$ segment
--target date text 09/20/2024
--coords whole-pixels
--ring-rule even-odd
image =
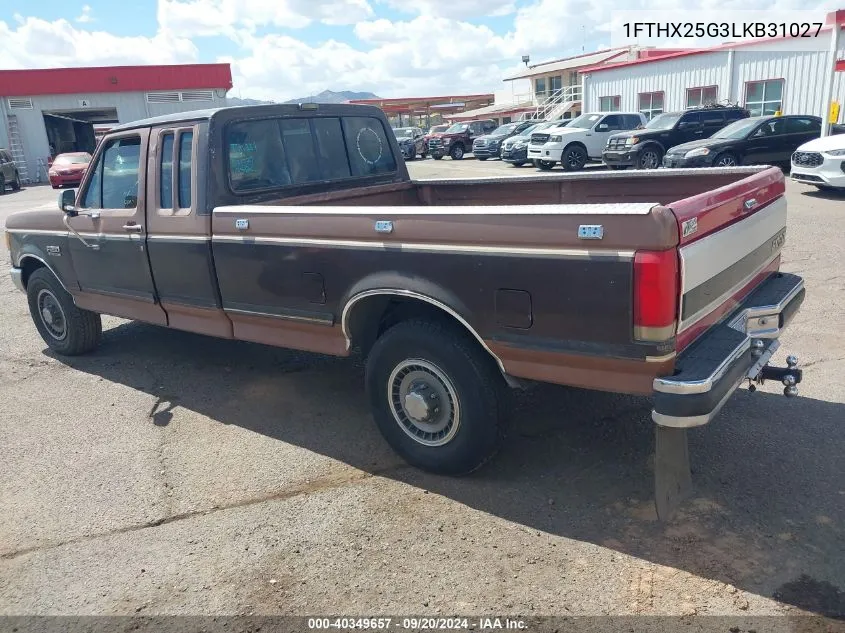
[[[425,630],[470,630],[481,631],[504,630],[524,630],[528,627],[523,620],[510,618],[490,617],[475,618],[449,617],[405,617],[401,618],[381,617],[368,618],[364,617],[350,617],[320,618],[308,618],[307,625],[309,630],[360,630],[383,631],[399,629],[412,631]]]

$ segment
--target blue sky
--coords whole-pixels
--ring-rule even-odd
[[[152,64],[225,61],[231,63],[237,95],[265,99],[286,99],[330,89],[368,90],[383,96],[462,94],[506,89],[502,77],[521,66],[520,57],[529,53],[533,62],[609,47],[619,0],[125,0],[41,0],[29,3],[0,1],[0,68],[22,68],[125,64]],[[695,9],[708,9],[716,19],[722,9],[746,9],[756,20],[775,9],[818,10],[825,4],[811,0],[626,0],[625,10],[659,9],[667,19],[678,19]]]

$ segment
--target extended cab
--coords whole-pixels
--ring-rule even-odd
[[[493,131],[497,128],[496,124],[492,119],[461,122],[452,125],[443,132],[431,135],[428,142],[429,152],[434,159],[439,160],[448,155],[454,160],[462,160],[465,154],[471,152],[474,140]]]
[[[776,168],[701,169],[694,174],[673,171],[543,175],[520,178],[411,181],[383,112],[370,106],[304,104],[251,106],[175,114],[126,124],[112,130],[100,144],[78,192],[63,190],[58,209],[14,213],[6,222],[13,283],[25,293],[33,322],[49,348],[64,356],[95,350],[102,338],[101,313],[202,334],[340,356],[359,350],[366,360],[366,386],[375,421],[389,444],[412,465],[455,475],[476,469],[496,451],[504,434],[507,389],[537,381],[653,397],[657,436],[656,497],[660,516],[667,516],[682,489],[687,456],[684,429],[708,423],[744,379],[778,378],[792,396],[801,377],[793,358],[784,369],[766,365],[805,296],[801,277],[779,271],[786,230],[784,175]]]
[[[567,172],[582,170],[588,161],[599,161],[608,138],[621,130],[629,130],[645,124],[645,118],[643,114],[636,112],[584,113],[574,119],[563,129],[551,131],[547,130],[532,134],[531,141],[528,147],[528,158],[532,160],[539,169],[550,170],[559,161]]]
[[[653,169],[661,166],[663,157],[669,149],[679,144],[707,138],[731,123],[750,116],[748,110],[733,106],[708,106],[680,112],[661,113],[650,120],[643,129],[611,135],[602,154],[602,161],[611,168],[619,169],[633,166],[639,169]]]

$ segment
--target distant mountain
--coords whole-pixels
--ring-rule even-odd
[[[237,106],[258,105],[262,105],[276,103],[271,101],[266,101],[251,99],[244,99],[233,97],[228,97],[226,101],[228,106]]]
[[[310,102],[333,104],[342,103],[350,100],[365,99],[378,99],[378,96],[370,92],[342,91],[336,92],[329,90],[325,90],[318,94],[292,99],[283,103],[291,104]]]

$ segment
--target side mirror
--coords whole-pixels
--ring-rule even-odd
[[[604,123],[599,123],[601,124],[597,125],[596,130],[600,132],[609,130],[609,126],[608,125]]]
[[[75,206],[76,194],[77,193],[75,189],[67,189],[60,192],[58,203],[59,209],[71,217],[74,217],[78,214]]]

